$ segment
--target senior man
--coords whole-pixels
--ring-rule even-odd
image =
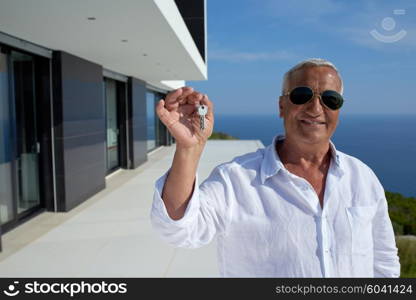
[[[320,58],[300,62],[285,74],[279,104],[279,113],[284,122],[285,134],[276,136],[270,146],[235,158],[230,162],[217,166],[202,184],[198,183],[197,166],[207,140],[212,133],[214,121],[213,105],[206,96],[187,86],[172,92],[157,104],[157,114],[176,140],[176,150],[171,169],[157,181],[151,214],[153,226],[167,242],[178,247],[195,248],[209,243],[213,237],[217,236],[219,268],[222,276],[231,277],[399,277],[400,267],[394,235],[383,188],[373,171],[361,161],[336,149],[330,139],[337,127],[340,109],[343,103],[342,93],[343,87],[341,76],[333,64]],[[200,120],[195,108],[201,104],[208,105],[204,131],[200,129]]]

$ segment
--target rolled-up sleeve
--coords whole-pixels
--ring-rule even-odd
[[[161,197],[164,185],[169,171],[156,181],[152,207],[150,216],[153,228],[156,230],[163,240],[172,245],[177,247],[192,248],[197,248],[207,244],[211,241],[216,234],[225,232],[227,224],[229,223],[231,211],[232,199],[231,187],[222,170],[217,166],[207,179],[199,187],[199,179],[197,173],[193,192],[186,208],[184,216],[178,220],[174,220],[168,215],[166,207]]]
[[[387,201],[384,195],[384,190],[378,202],[377,212],[373,221],[374,256],[374,277],[400,277],[400,264],[395,239],[394,233],[391,221],[389,217]]]

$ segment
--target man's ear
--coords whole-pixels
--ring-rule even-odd
[[[279,117],[282,118],[283,118],[284,102],[284,98],[283,96],[279,96]]]

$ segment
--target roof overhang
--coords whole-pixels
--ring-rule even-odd
[[[38,0],[34,1],[20,0],[0,0],[0,31],[24,40],[55,50],[61,50],[102,65],[105,68],[128,76],[132,76],[149,82],[162,88],[169,89],[183,85],[183,80],[207,80],[207,66],[200,54],[190,33],[174,1],[170,0],[126,0],[122,1],[106,0]]]

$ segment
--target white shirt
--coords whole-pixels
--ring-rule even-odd
[[[400,277],[400,267],[393,229],[388,213],[387,204],[383,188],[373,171],[360,160],[336,150],[332,142],[330,143],[332,156],[326,180],[323,210],[321,208],[318,197],[312,186],[304,179],[289,172],[282,163],[275,149],[275,142],[285,138],[278,135],[269,146],[236,158],[215,168],[207,179],[199,187],[197,174],[195,187],[184,216],[179,220],[171,219],[161,198],[161,194],[167,173],[157,180],[151,215],[152,225],[167,242],[178,247],[195,248],[208,244],[216,235],[218,248],[217,254],[221,276],[228,277]]]

